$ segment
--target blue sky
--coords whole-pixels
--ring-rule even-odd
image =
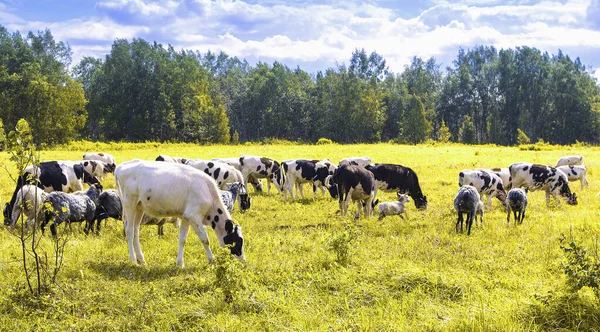
[[[252,63],[280,61],[291,67],[299,66],[310,73],[348,62],[353,49],[360,48],[383,55],[392,71],[401,72],[412,56],[433,57],[444,67],[450,65],[460,47],[469,48],[478,45],[493,45],[500,49],[526,45],[556,54],[559,48],[572,57],[578,56],[588,68],[600,68],[600,0],[510,0],[506,1],[486,0],[445,1],[441,0],[404,1],[384,0],[351,1],[247,0],[242,1],[222,0],[21,0],[0,0],[0,23],[12,31],[18,30],[24,33],[49,28],[57,40],[68,41],[73,50],[73,60],[75,64],[84,56],[104,57],[115,39],[140,37],[150,41],[155,40],[164,45],[171,44],[178,49],[193,49],[204,53],[209,50],[245,58]],[[600,70],[594,75],[600,78]]]

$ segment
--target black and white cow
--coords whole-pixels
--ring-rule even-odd
[[[466,185],[470,185],[477,189],[483,202],[483,195],[487,195],[487,206],[492,207],[492,198],[495,197],[501,202],[504,207],[506,207],[507,192],[504,188],[503,182],[501,178],[492,172],[484,170],[462,170],[459,174],[459,179],[458,183],[459,187]]]
[[[91,185],[100,183],[98,179],[86,172],[85,168],[80,162],[68,161],[49,161],[39,163],[37,167],[32,165],[25,168],[24,174],[18,177],[15,190],[9,203],[5,203],[4,214],[5,220],[12,219],[12,213],[18,191],[26,184],[31,184],[36,185],[48,193],[54,191],[73,192],[83,190],[83,182]],[[38,183],[35,178],[39,179]]]
[[[324,194],[325,181],[328,176],[333,175],[337,167],[326,160],[319,161],[315,160],[297,159],[299,160],[293,160],[283,161],[281,164],[285,173],[284,197],[287,201],[287,194],[289,193],[293,201],[295,199],[293,190],[295,185],[299,189],[300,195],[304,198],[302,185],[305,183],[309,183],[313,185],[313,197],[316,198],[317,187],[321,189]],[[331,193],[332,197],[336,197],[334,193]]]
[[[512,178],[510,174],[510,172],[508,168],[477,168],[474,170],[479,171],[486,171],[490,173],[496,174],[502,181],[505,190],[509,191],[512,187]]]
[[[520,162],[510,165],[509,169],[512,177],[513,184],[513,188],[525,187],[532,191],[545,189],[546,195],[546,200],[548,207],[551,193],[559,204],[558,196],[566,200],[567,204],[574,205],[578,204],[576,194],[572,193],[569,187],[567,176],[561,171],[553,167],[544,165]]]
[[[98,178],[102,178],[106,177],[110,173],[114,173],[116,166],[115,164],[108,164],[102,161],[96,160],[83,160],[78,163],[84,166],[85,171],[91,175]]]
[[[165,155],[160,155],[154,160],[156,161],[160,161],[172,163],[177,163],[184,164],[186,163],[188,159],[180,157],[173,157]]]
[[[82,159],[87,160],[94,160],[101,161],[105,163],[113,170],[110,171],[114,173],[114,171],[115,167],[116,169],[116,162],[114,157],[110,154],[102,152],[88,152],[90,153],[85,153],[82,158]]]
[[[410,168],[399,165],[391,164],[373,164],[367,165],[366,169],[373,173],[376,183],[377,189],[385,191],[395,191],[408,194],[414,201],[417,209],[422,210],[427,209],[427,198],[424,196],[420,187],[417,174]]]
[[[202,171],[212,177],[216,182],[218,186],[221,190],[224,190],[228,184],[232,183],[237,182],[244,184],[245,183],[241,172],[236,169],[228,164],[217,161],[207,160],[194,159],[188,160],[184,163]]]
[[[241,172],[242,170],[240,163],[240,158],[212,158],[211,160],[215,161],[219,161],[227,164],[233,167]],[[254,187],[255,191],[262,192],[263,188],[262,186],[262,182],[254,177],[255,176],[250,175],[247,183],[251,184]]]
[[[283,190],[285,181],[285,177],[282,169],[277,161],[268,158],[257,156],[243,156],[239,158],[240,164],[244,181],[243,183],[247,183],[250,177],[252,176],[256,178],[267,178],[267,184],[269,195],[272,182],[280,194]]]
[[[557,168],[566,174],[570,182],[579,180],[581,184],[581,188],[583,191],[584,187],[590,187],[586,177],[587,169],[585,165],[565,165],[557,167]]]
[[[373,202],[375,197],[376,185],[374,175],[363,167],[355,165],[342,165],[335,171],[333,175],[327,177],[326,184],[328,188],[336,186],[340,210],[342,216],[346,216],[350,200],[357,203],[357,211],[354,218],[360,218],[361,207],[364,208],[365,217],[371,217],[373,210]]]

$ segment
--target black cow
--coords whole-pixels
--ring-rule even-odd
[[[343,165],[338,167],[332,176],[327,176],[326,185],[329,188],[337,185],[337,194],[339,202],[339,206],[342,216],[346,215],[348,208],[350,199],[357,203],[357,211],[354,218],[359,218],[361,207],[364,208],[365,216],[369,218],[372,214],[374,197],[375,199],[376,185],[375,178],[371,172],[360,166],[354,165]]]
[[[365,168],[374,174],[377,188],[384,191],[395,191],[407,194],[412,197],[418,210],[423,210],[427,208],[427,198],[423,194],[420,187],[417,174],[410,168],[399,165],[391,164],[370,164]]]

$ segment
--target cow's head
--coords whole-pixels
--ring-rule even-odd
[[[578,204],[577,197],[575,193],[573,193],[567,200],[567,204],[572,205],[576,205]]]
[[[284,190],[285,180],[285,176],[283,172],[283,168],[281,167],[275,162],[275,166],[273,167],[273,171],[270,177],[275,186],[278,191],[278,192],[282,192]]]
[[[324,185],[325,185],[329,192],[331,197],[335,199],[338,198],[338,187],[336,183],[334,182],[333,177],[332,175],[326,177]]]
[[[239,183],[238,188],[239,188],[239,192],[240,206],[241,212],[244,212],[250,208],[251,204],[251,197],[249,197],[246,187],[243,184]]]
[[[560,195],[565,199],[567,204],[572,205],[577,205],[578,203],[576,194],[571,192],[571,191],[568,185],[568,182],[565,175],[563,173],[562,176],[558,176],[556,183],[556,186],[560,186]]]
[[[416,197],[412,197],[414,198],[415,205],[418,210],[425,210],[427,207],[428,202],[426,196],[422,195]]]
[[[236,225],[230,220],[226,220],[225,225],[225,229],[227,234],[223,237],[223,241],[225,246],[229,247],[231,254],[237,258],[241,260],[245,260],[244,247],[244,238],[243,238],[241,226]]]

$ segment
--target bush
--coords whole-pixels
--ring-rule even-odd
[[[320,137],[316,143],[316,145],[322,145],[333,144],[333,141],[331,139],[325,138],[322,137],[321,139]]]
[[[590,287],[599,301],[600,299],[600,261],[598,257],[597,247],[593,255],[594,256],[588,254],[588,250],[578,245],[574,239],[572,239],[568,246],[562,246],[565,239],[564,234],[560,239],[560,246],[566,256],[567,262],[562,264],[563,270],[567,277],[567,283],[571,290],[571,291],[576,292],[585,287]]]
[[[236,129],[232,135],[231,144],[234,145],[239,145],[240,143],[239,138],[239,134]]]
[[[528,144],[532,141],[530,139],[525,133],[525,132],[520,129],[517,129],[517,142],[519,145]]]

